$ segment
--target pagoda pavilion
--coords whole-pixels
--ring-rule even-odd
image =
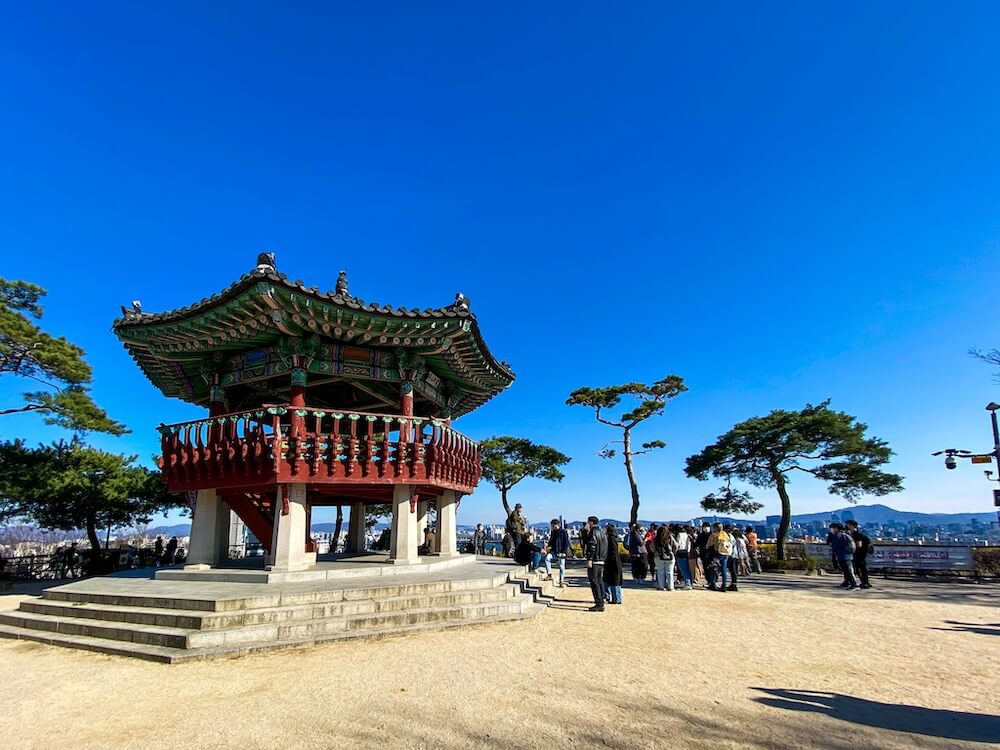
[[[365,505],[390,502],[392,509],[390,563],[415,563],[429,504],[436,503],[438,555],[456,556],[456,508],[462,496],[473,491],[481,475],[477,443],[453,429],[452,420],[478,407],[513,383],[514,373],[488,351],[466,297],[459,293],[450,306],[422,311],[364,302],[349,293],[346,274],[341,271],[334,290],[324,292],[278,273],[273,253],[263,253],[253,269],[223,291],[189,306],[163,313],[145,313],[137,301],[113,323],[113,331],[148,378],[164,394],[207,408],[206,418],[161,427],[161,468],[169,489],[197,498],[186,564],[206,568],[227,559],[231,509],[262,542],[269,571],[303,571],[316,563],[316,551],[310,535],[312,507],[350,505],[347,551],[363,550]]]

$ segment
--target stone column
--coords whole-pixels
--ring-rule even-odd
[[[425,538],[424,531],[429,524],[429,511],[430,501],[426,500],[422,500],[417,502],[417,528],[419,543],[422,544]]]
[[[206,569],[218,564],[227,558],[230,524],[230,508],[218,495],[215,489],[199,490],[192,525],[186,560],[185,569]]]
[[[365,548],[365,505],[361,502],[353,502],[350,509],[349,526],[346,547],[346,552],[359,553],[364,552]]]
[[[417,550],[420,543],[417,527],[417,514],[410,509],[410,485],[404,484],[398,484],[394,486],[390,557],[389,562],[393,564],[411,564],[420,562]]]
[[[458,556],[457,543],[457,500],[455,491],[446,489],[437,501],[437,537],[439,545],[439,554],[443,557]]]
[[[274,522],[270,560],[267,569],[280,572],[287,571],[295,571],[307,569],[315,560],[315,555],[307,555],[305,549],[307,516],[305,484],[298,483],[288,485],[288,515],[283,514],[283,494],[285,487],[279,484],[276,496]]]

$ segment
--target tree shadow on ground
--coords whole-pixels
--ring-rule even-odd
[[[986,635],[1000,636],[1000,623],[970,623],[948,620],[944,623],[953,627],[932,627],[928,629],[949,632],[963,632]]]
[[[822,691],[759,688],[752,688],[772,697],[754,697],[756,702],[776,708],[816,713],[849,722],[877,728],[956,740],[980,742],[997,742],[1000,738],[1000,717],[990,715],[878,702],[842,694]]]
[[[979,584],[969,581],[936,582],[915,580],[911,581],[892,580],[884,581],[873,581],[874,588],[861,591],[848,592],[838,586],[840,579],[830,576],[816,577],[758,574],[740,578],[740,586],[757,591],[799,591],[816,595],[841,597],[847,599],[872,599],[894,601],[924,601],[994,607],[1000,607],[1000,586],[993,584]]]

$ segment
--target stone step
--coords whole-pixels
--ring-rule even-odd
[[[215,630],[248,626],[285,623],[291,621],[317,619],[375,612],[377,604],[372,600],[298,605],[292,606],[216,612],[167,608],[143,608],[85,602],[81,603],[41,600],[22,601],[20,611],[66,618],[85,618],[113,622],[195,630]]]
[[[408,609],[425,608],[431,606],[472,604],[476,603],[508,600],[513,597],[516,593],[513,589],[507,586],[497,588],[465,591],[453,591],[425,596],[408,596],[392,597],[374,600],[375,612],[383,612]]]
[[[79,635],[69,635],[56,632],[23,628],[5,623],[0,623],[0,637],[34,642],[113,655],[124,656],[162,663],[173,663],[177,655],[187,653],[176,649],[137,643],[117,641]]]
[[[344,638],[375,638],[395,634],[535,617],[551,600],[552,584],[521,568],[489,569],[485,566],[468,577],[450,575],[438,580],[361,580],[330,589],[306,584],[268,587],[244,584],[95,579],[44,591],[43,598],[23,601],[18,612],[0,613],[0,637],[19,638],[169,662],[303,646]]]
[[[164,663],[179,663],[213,658],[241,656],[281,649],[297,649],[340,640],[370,639],[375,640],[463,627],[487,625],[534,618],[546,609],[544,605],[530,603],[522,613],[494,617],[483,620],[460,620],[390,627],[373,631],[357,630],[309,635],[282,641],[240,644],[234,643],[184,650],[134,642],[116,641],[80,635],[73,635],[22,628],[8,624],[0,624],[0,637],[28,641]]]
[[[57,617],[80,618],[195,630],[206,630],[280,623],[370,613],[509,600],[517,593],[511,585],[493,589],[475,589],[467,591],[448,591],[418,596],[409,596],[291,605],[267,608],[215,611],[197,610],[186,610],[170,607],[139,607],[91,602],[75,602],[41,599],[27,600],[21,604],[21,611]]]
[[[400,598],[395,601],[362,601],[227,613],[171,610],[144,610],[106,605],[24,602],[20,611],[0,614],[0,623],[21,628],[183,649],[255,642],[278,641],[356,629],[375,629],[521,613],[525,597],[511,596],[510,586],[499,590],[450,593],[427,599]],[[380,603],[388,606],[375,611]]]
[[[188,631],[176,628],[165,628],[139,624],[111,623],[105,621],[83,618],[68,618],[22,611],[0,613],[0,625],[7,625],[30,630],[42,631],[69,636],[82,636],[107,640],[132,642],[178,649],[183,649],[189,646],[187,635]]]
[[[42,599],[53,601],[96,604],[147,609],[173,609],[215,612],[274,608],[300,604],[320,604],[371,599],[385,599],[406,596],[415,597],[452,592],[494,589],[508,579],[505,575],[490,577],[423,582],[383,584],[365,584],[325,590],[287,590],[280,593],[218,598],[195,598],[171,592],[154,595],[146,594],[113,593],[90,590],[76,586],[66,586],[42,591]]]
[[[24,612],[0,613],[0,625],[10,625],[24,629],[58,633],[64,635],[130,642],[181,650],[278,641],[315,635],[339,632],[347,629],[347,620],[343,617],[332,617],[304,621],[250,626],[225,629],[195,630],[167,627],[160,627],[131,623],[118,623],[78,617],[68,618]]]

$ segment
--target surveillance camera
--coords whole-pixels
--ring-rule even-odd
[[[957,460],[954,456],[948,455],[945,460],[945,465],[946,469],[952,470],[957,467]]]

